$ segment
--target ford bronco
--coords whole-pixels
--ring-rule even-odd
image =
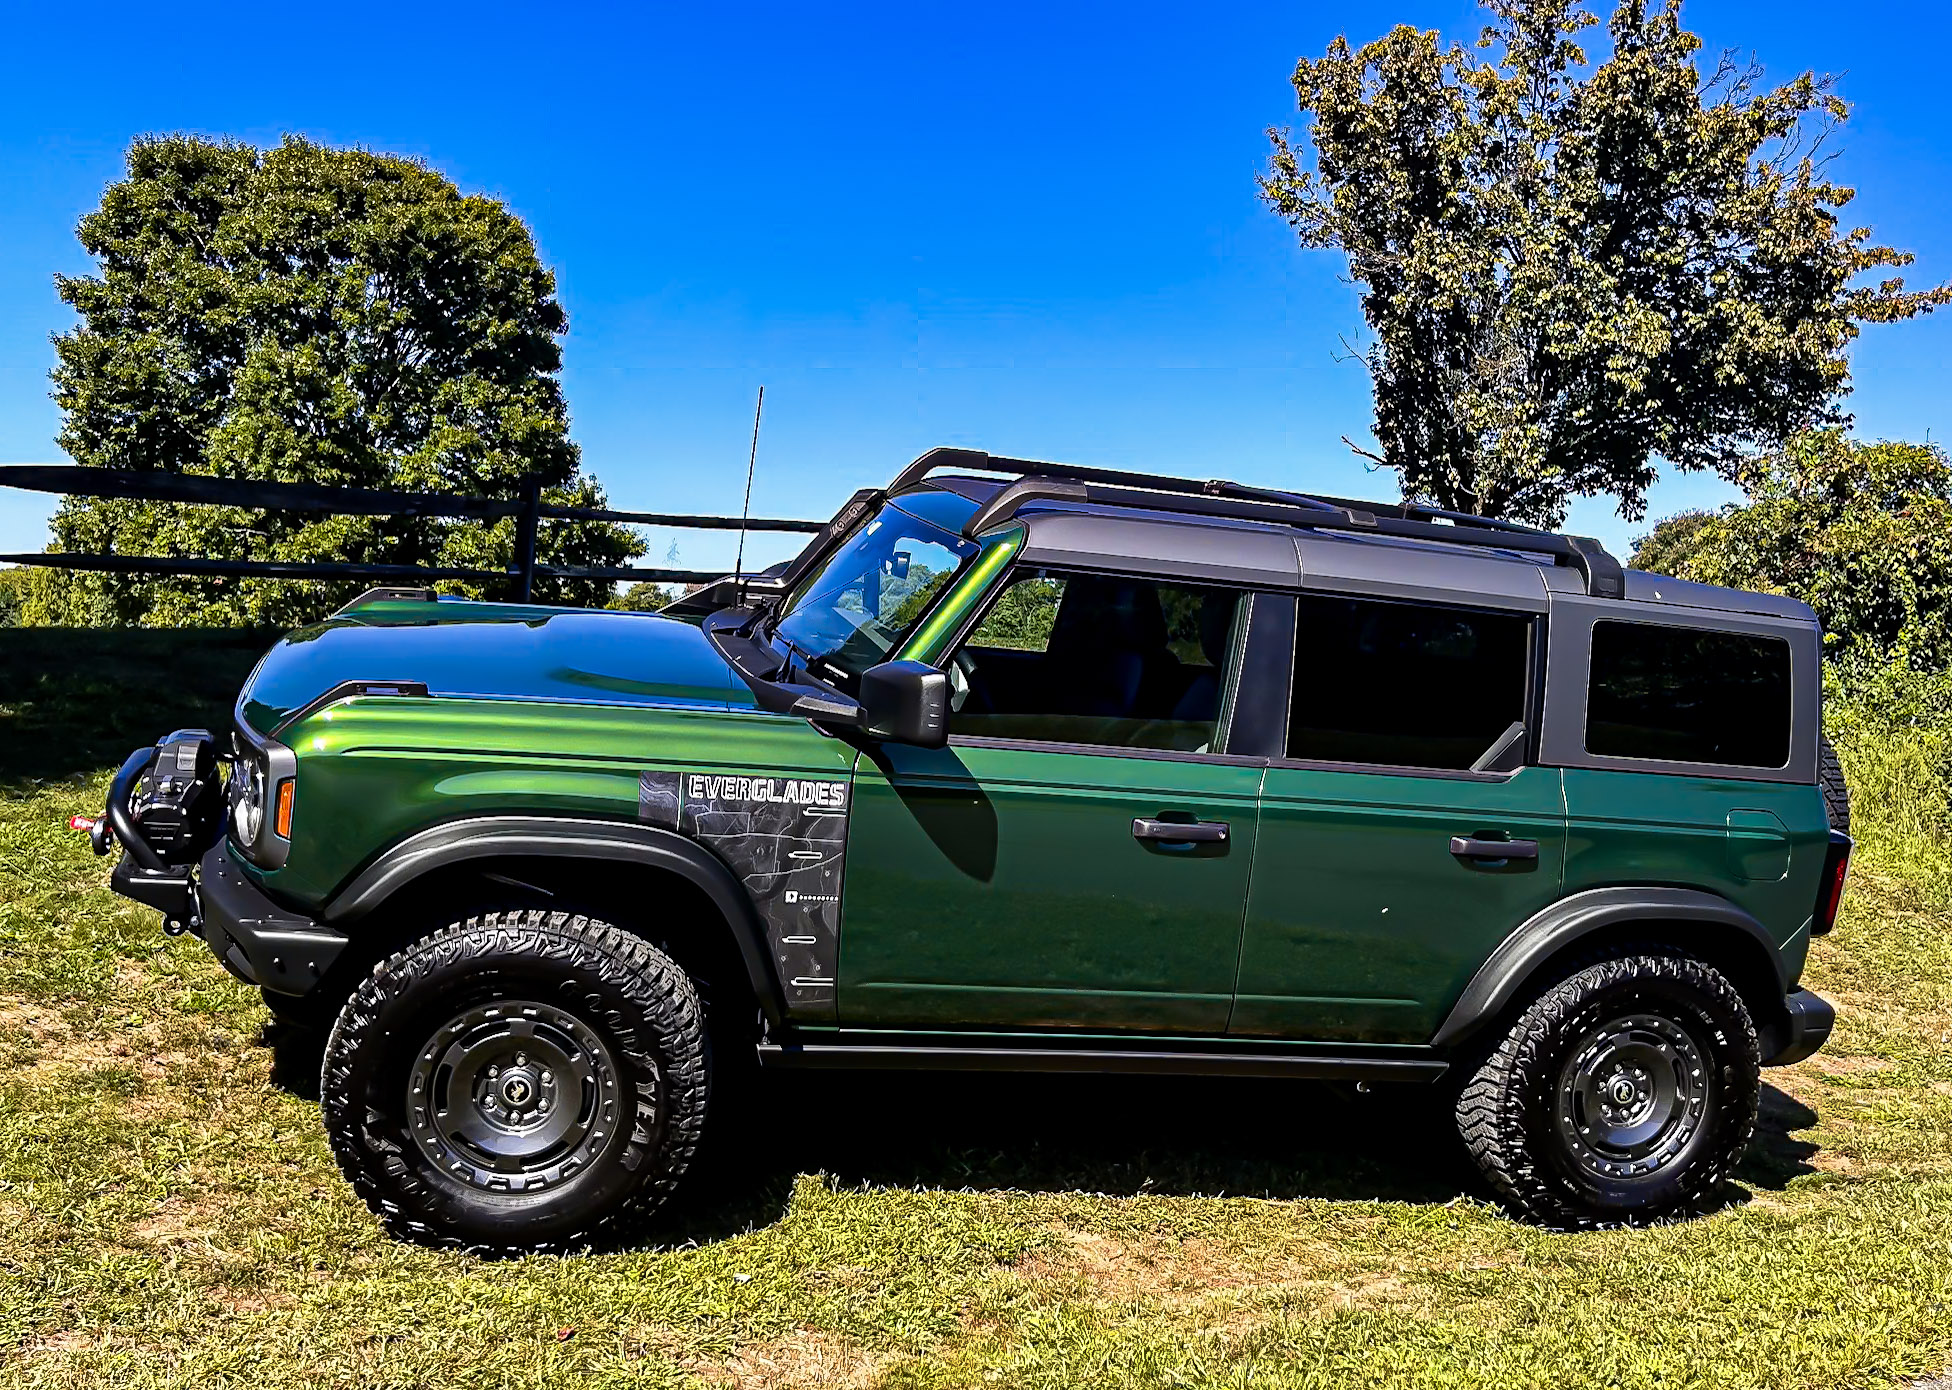
[[[658,615],[457,601],[422,590],[375,590],[276,644],[249,678],[225,732],[180,731],[132,755],[114,778],[96,847],[121,849],[112,884],[199,938],[280,1015],[326,1028],[321,1108],[347,1178],[392,1230],[421,1240],[487,1250],[564,1249],[622,1235],[673,1192],[714,1115],[714,1085],[751,1067],[899,1067],[1306,1077],[1444,1087],[1468,1153],[1512,1210],[1566,1228],[1682,1216],[1711,1201],[1751,1141],[1762,1067],[1799,1061],[1826,1040],[1833,1010],[1798,984],[1811,940],[1834,925],[1851,850],[1843,783],[1820,732],[1819,624],[1803,603],[1626,571],[1596,542],[1450,512],[937,449],[847,504],[792,562],[722,580]]]

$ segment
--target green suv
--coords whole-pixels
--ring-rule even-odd
[[[499,1251],[617,1240],[675,1189],[732,1081],[755,1065],[1248,1075],[1442,1086],[1471,1156],[1508,1206],[1554,1226],[1583,1226],[1678,1216],[1711,1201],[1752,1138],[1761,1067],[1806,1058],[1829,1034],[1833,1010],[1798,984],[1810,941],[1835,920],[1850,849],[1841,779],[1819,731],[1819,625],[1802,603],[1624,571],[1597,543],[1451,513],[938,449],[845,506],[796,559],[764,574],[723,579],[659,616],[458,601],[380,589],[279,642],[249,678],[226,736],[184,730],[132,755],[114,780],[97,848],[122,847],[113,884],[200,938],[283,1017],[330,1028],[321,1079],[325,1124],[343,1171],[390,1228],[423,1240]]]

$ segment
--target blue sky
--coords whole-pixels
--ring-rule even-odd
[[[96,6],[81,31],[63,8],[11,6],[0,104],[0,462],[57,461],[48,336],[68,326],[50,277],[89,269],[72,230],[115,176],[132,135],[177,129],[272,143],[285,131],[423,157],[467,189],[504,197],[532,226],[570,317],[563,376],[576,438],[617,505],[662,510],[737,511],[755,389],[768,387],[754,511],[812,517],[934,444],[1393,497],[1389,476],[1368,476],[1338,440],[1365,433],[1371,406],[1362,369],[1337,357],[1363,325],[1338,257],[1295,250],[1288,229],[1256,201],[1266,126],[1292,120],[1291,67],[1342,33],[1361,43],[1400,21],[1473,37],[1482,16],[1464,4],[1366,0],[1335,5],[581,6]],[[1952,6],[1693,0],[1684,18],[1709,44],[1751,51],[1779,79],[1807,68],[1837,73],[1855,111],[1837,172],[1861,189],[1853,214],[1919,258],[1916,281],[1952,278],[1952,147],[1945,138],[1941,59],[1952,42]],[[1952,314],[1868,331],[1853,356],[1860,435],[1945,437]],[[49,500],[0,491],[0,551],[40,547]],[[730,540],[694,532],[654,534],[651,563],[726,564]],[[1571,524],[1621,548],[1639,531],[1602,499],[1577,507]],[[1714,481],[1683,477],[1655,490],[1654,516],[1728,497]],[[761,539],[757,558],[776,559],[792,542]]]

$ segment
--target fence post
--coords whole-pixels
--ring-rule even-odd
[[[525,603],[531,601],[536,562],[537,531],[539,522],[540,480],[536,475],[526,475],[520,483],[520,499],[523,510],[518,514],[515,548],[515,558],[519,581],[519,601]]]

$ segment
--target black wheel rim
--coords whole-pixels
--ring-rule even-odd
[[[1574,1046],[1560,1073],[1554,1104],[1557,1130],[1578,1168],[1589,1175],[1610,1179],[1645,1178],[1674,1165],[1701,1130],[1707,1114],[1712,1080],[1704,1049],[1685,1026],[1656,1014],[1638,1013],[1613,1019],[1588,1030]]]
[[[563,1008],[535,1002],[510,1000],[479,1004],[459,1012],[434,1032],[416,1054],[407,1084],[412,1136],[423,1154],[442,1171],[472,1187],[491,1191],[530,1192],[568,1182],[602,1152],[617,1131],[620,1092],[618,1070],[609,1048],[591,1027]]]

